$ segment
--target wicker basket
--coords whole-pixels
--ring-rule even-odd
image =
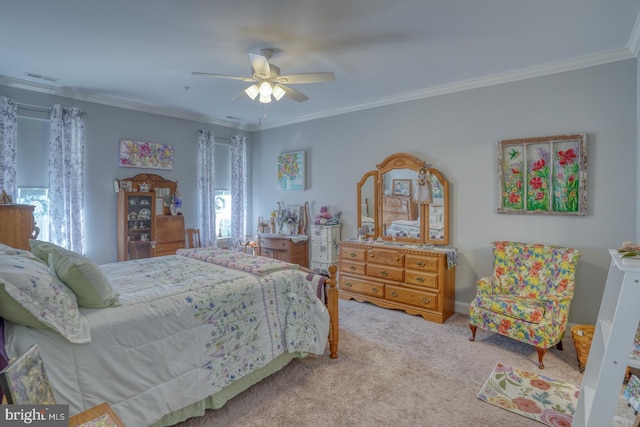
[[[579,370],[582,374],[585,369],[595,329],[595,325],[576,325],[571,328],[572,337],[576,350]],[[630,374],[630,369],[628,366],[625,373],[624,382],[628,381]]]
[[[586,366],[591,345],[595,329],[595,325],[576,325],[571,328],[572,337],[576,350],[578,362],[578,367],[581,373],[583,373]]]

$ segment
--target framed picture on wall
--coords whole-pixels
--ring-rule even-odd
[[[306,190],[306,166],[305,151],[298,151],[296,152],[283,153],[278,156],[277,163],[277,190]]]
[[[405,196],[411,196],[412,186],[411,187],[412,181],[409,179],[393,179],[392,183],[393,187],[392,195]]]
[[[571,134],[499,141],[497,148],[497,175],[498,203],[497,212],[502,213],[587,215],[587,141],[586,134]]]

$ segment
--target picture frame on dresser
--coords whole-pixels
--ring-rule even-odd
[[[393,179],[392,183],[393,189],[392,194],[398,196],[406,196],[411,197],[412,189],[412,183],[410,179]]]

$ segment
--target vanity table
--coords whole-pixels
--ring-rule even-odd
[[[340,298],[372,303],[381,307],[402,310],[410,314],[420,315],[427,320],[443,323],[454,313],[455,293],[455,272],[457,261],[457,250],[449,245],[448,182],[439,170],[425,165],[424,161],[405,153],[397,153],[389,156],[372,171],[366,173],[357,185],[358,213],[358,228],[366,232],[363,240],[342,240],[339,246],[339,294]],[[421,199],[416,201],[415,193],[431,195],[428,200]],[[420,172],[425,172],[426,180],[421,182],[416,179]],[[370,200],[374,201],[373,210],[368,208]],[[418,187],[425,184],[428,188]]]

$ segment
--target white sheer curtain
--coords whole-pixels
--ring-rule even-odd
[[[4,96],[0,96],[0,191],[5,190],[16,202],[17,198],[17,186],[16,182],[17,164],[17,102]]]
[[[198,225],[200,232],[201,242],[203,246],[217,246],[215,224],[215,161],[215,143],[214,132],[204,129],[199,131],[198,144]]]
[[[86,114],[77,108],[65,108],[59,105],[53,105],[50,112],[49,176],[50,220],[50,242],[78,253],[84,253],[84,163],[85,141],[85,118]]]
[[[246,207],[246,137],[239,135],[230,137],[231,153],[231,190],[232,206],[231,231],[232,247],[237,248],[240,242],[245,240]]]

